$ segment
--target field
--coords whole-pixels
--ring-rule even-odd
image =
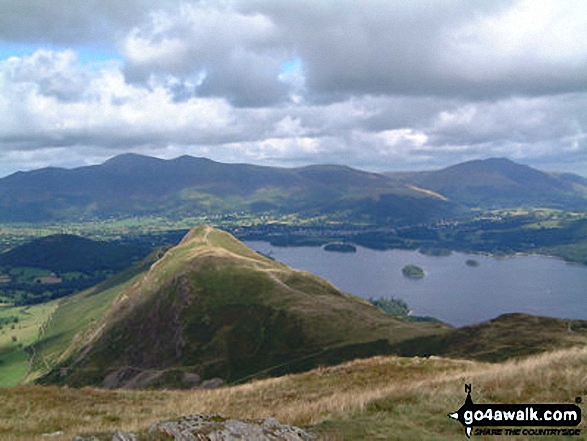
[[[26,375],[29,369],[29,355],[26,351],[28,347],[38,339],[43,325],[55,310],[58,302],[53,302],[27,307],[20,307],[0,306],[0,387],[11,387],[20,383]]]
[[[194,413],[219,413],[229,417],[254,418],[273,416],[282,422],[298,425],[329,440],[362,440],[385,439],[451,440],[465,438],[460,423],[448,419],[447,414],[458,409],[465,402],[464,383],[472,383],[474,401],[480,403],[574,403],[577,397],[587,397],[587,348],[576,348],[539,355],[522,360],[495,364],[457,360],[436,357],[422,358],[376,357],[327,368],[321,368],[305,373],[205,391],[106,391],[88,388],[80,389],[31,386],[0,390],[0,438],[7,441],[35,440],[43,434],[63,433],[50,439],[69,440],[79,432],[89,433],[118,429],[141,432],[154,422]],[[497,440],[513,438],[493,436],[487,439]],[[579,427],[585,433],[585,421]],[[573,439],[586,439],[584,434]]]

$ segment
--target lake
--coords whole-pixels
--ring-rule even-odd
[[[519,312],[563,318],[587,319],[587,267],[568,263],[556,258],[535,255],[500,258],[460,253],[453,253],[449,256],[427,256],[411,250],[373,250],[357,246],[357,253],[328,252],[318,247],[275,247],[266,242],[256,241],[246,241],[248,246],[295,268],[309,271],[326,279],[342,290],[364,298],[375,297],[393,297],[405,300],[415,315],[434,317],[456,326],[471,324],[494,318],[503,313]],[[426,274],[423,279],[410,279],[403,276],[401,269],[408,264],[414,264],[423,268]],[[475,259],[481,264],[476,267],[466,265],[466,259]]]

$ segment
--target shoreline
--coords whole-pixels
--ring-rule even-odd
[[[587,267],[587,263],[580,262],[566,259],[564,257],[553,254],[528,251],[519,251],[503,254],[484,251],[466,250],[443,247],[444,248],[451,251],[451,253],[457,253],[467,255],[489,257],[499,259],[503,259],[519,257],[532,257],[530,256],[544,257],[563,261],[564,263],[578,266]],[[376,251],[398,250],[407,251],[415,251],[424,256],[431,257],[450,257],[450,255],[431,255],[424,253],[420,253],[418,248],[391,247],[382,249],[369,247],[348,241],[357,249],[361,248]],[[272,244],[270,240],[266,239],[259,239],[251,240],[243,239],[244,242],[264,242],[275,248],[294,248],[305,247],[320,248],[324,249],[323,245],[304,244],[302,245],[288,245],[284,246]]]

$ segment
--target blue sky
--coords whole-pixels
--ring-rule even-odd
[[[87,64],[100,63],[112,61],[122,61],[123,59],[119,53],[109,50],[81,47],[64,46],[60,47],[51,44],[33,43],[20,43],[0,41],[0,59],[6,59],[10,57],[24,57],[33,55],[37,51],[41,49],[57,52],[63,51],[69,49],[73,49],[78,55],[80,62]]]
[[[144,0],[85,2],[31,0],[24,5],[18,0],[0,2],[0,175],[49,165],[69,167],[98,163],[120,153],[133,152],[167,158],[189,153],[222,161],[291,166],[319,163],[338,163],[371,170],[401,170],[438,168],[466,160],[500,156],[539,168],[587,174],[587,4],[582,1],[519,0],[515,1],[391,2],[382,0],[322,2],[309,1],[166,1]]]

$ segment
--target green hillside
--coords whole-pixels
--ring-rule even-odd
[[[395,348],[398,354],[410,356],[417,355],[439,355],[453,358],[470,359],[492,362],[499,362],[514,357],[520,357],[575,346],[587,346],[587,320],[570,320],[517,313],[511,313],[502,315],[489,321],[452,330],[442,335],[419,337],[399,343]]]
[[[144,258],[151,249],[145,245],[132,245],[110,242],[96,241],[70,234],[55,234],[36,239],[0,254],[0,275],[3,279],[1,295],[4,300],[20,306],[40,303],[66,296],[94,286],[116,273],[125,269]]]
[[[127,282],[95,294],[85,294],[63,302],[47,328],[44,341],[39,342],[37,358],[47,360],[46,366],[55,366],[40,382],[79,386],[91,384],[111,387],[160,386],[188,387],[188,378],[219,378],[231,382],[255,376],[273,375],[308,369],[320,364],[330,364],[354,358],[389,352],[392,343],[418,336],[447,332],[447,326],[436,323],[413,323],[392,318],[362,299],[340,292],[326,281],[308,273],[295,270],[256,253],[227,233],[208,227],[199,227],[191,231],[178,246],[171,249],[145,273]],[[78,326],[72,326],[66,317],[77,317]],[[91,302],[100,304],[103,312],[98,312]],[[71,342],[64,351],[66,339]]]
[[[21,267],[32,267],[45,269],[57,272],[74,272],[91,273],[102,270],[120,271],[130,266],[135,261],[143,257],[147,252],[145,248],[114,243],[96,241],[70,234],[56,234],[37,239],[22,245],[0,255],[0,266]]]
[[[0,388],[12,387],[21,383],[29,371],[29,361],[32,354],[31,348],[42,332],[44,325],[57,308],[57,300],[33,306],[13,307],[0,304]]]

